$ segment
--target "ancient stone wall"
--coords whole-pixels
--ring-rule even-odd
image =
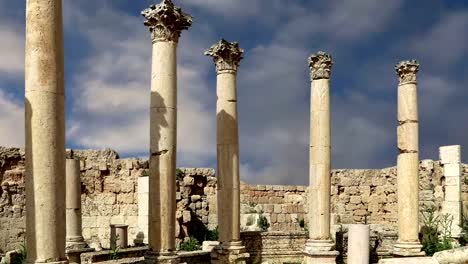
[[[95,151],[91,150],[67,151],[68,156],[80,159],[82,188],[83,238],[97,246],[98,241],[104,248],[109,247],[110,224],[129,224],[129,243],[133,244],[134,240],[139,232],[145,239],[147,227],[148,161],[139,159],[119,159],[118,154],[111,150]],[[336,230],[341,228],[339,224],[361,223],[367,220],[373,231],[392,237],[396,231],[397,218],[396,181],[396,168],[392,167],[383,169],[369,170],[332,170],[332,221]],[[253,185],[241,184],[241,231],[258,231],[262,228],[258,224],[260,218],[266,218],[269,225],[268,231],[297,232],[307,230],[307,188],[302,186]],[[216,179],[214,169],[180,169],[177,173],[177,220],[176,227],[178,242],[191,235],[202,239],[206,234],[206,229],[214,229],[217,225]],[[0,148],[0,183],[2,187],[0,194],[0,252],[5,252],[19,247],[24,238],[25,228],[24,151],[13,148]],[[420,205],[435,206],[439,211],[445,198],[443,168],[439,161],[423,160],[420,164]],[[461,182],[462,198],[465,209],[468,205],[468,185],[464,182],[468,175],[468,165],[463,165]]]

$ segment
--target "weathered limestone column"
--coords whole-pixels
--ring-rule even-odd
[[[65,127],[64,82],[63,39],[62,18],[62,0],[26,0],[26,33],[25,56],[25,105],[26,117],[25,122],[26,142],[26,211],[27,263],[68,263],[65,254],[65,237],[66,231],[65,220]]]
[[[81,201],[81,189],[80,166],[80,161],[76,159],[66,159],[66,245],[67,249],[75,249],[84,248],[86,244],[82,235],[82,224]]]
[[[330,231],[331,165],[330,158],[331,153],[330,126],[330,100],[329,89],[330,75],[333,62],[330,55],[321,51],[310,56],[308,61],[310,70],[311,80],[311,109],[310,132],[310,149],[309,154],[310,162],[309,181],[310,179],[309,194],[309,239],[306,244],[305,249],[305,260],[307,264],[316,263],[334,263],[338,252],[334,250],[334,243],[331,238]]]
[[[445,184],[445,196],[444,201],[442,204],[442,213],[447,214],[447,213],[453,216],[452,231],[452,237],[459,238],[462,233],[460,226],[463,220],[462,208],[461,189],[462,170],[461,155],[461,149],[460,145],[454,145],[450,146],[444,146],[439,148],[440,160],[444,170]]]
[[[418,72],[419,64],[413,59],[408,61],[402,61],[395,66],[396,71],[399,77],[398,96],[398,123],[397,132],[399,153],[397,163],[397,181],[399,238],[397,242],[394,246],[394,255],[401,256],[420,256],[425,254],[421,250],[422,246],[419,241],[418,237],[419,229],[419,172],[418,113],[416,72]]]
[[[348,226],[348,245],[347,260],[347,264],[370,264],[370,226],[363,224],[352,224]]]
[[[149,241],[150,251],[145,258],[148,263],[178,263],[178,259],[175,253],[175,241],[176,183],[176,145],[177,111],[177,69],[176,50],[181,31],[190,28],[192,21],[192,17],[184,13],[169,0],[163,0],[160,4],[152,5],[141,12],[145,19],[144,24],[149,27],[152,41],[152,63],[150,113],[150,130],[149,191]]]
[[[218,210],[218,223],[220,232],[219,241],[222,243],[217,247],[212,256],[212,263],[245,263],[250,254],[245,252],[245,248],[240,240],[240,187],[239,164],[239,146],[237,108],[237,97],[236,82],[238,66],[242,57],[243,51],[235,41],[231,43],[221,38],[221,40],[205,51],[205,55],[212,56],[216,66],[217,78],[217,165],[218,173],[217,177],[218,181],[217,186]]]

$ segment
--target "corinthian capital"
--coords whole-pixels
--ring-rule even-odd
[[[324,79],[329,79],[330,77],[331,72],[331,68],[333,64],[332,56],[322,51],[320,51],[316,53],[311,55],[308,60],[310,70],[311,80]]]
[[[396,72],[399,77],[399,82],[400,84],[409,83],[416,83],[416,73],[418,72],[419,68],[419,63],[415,60],[405,60],[407,61],[402,61],[398,63],[395,67]]]
[[[238,42],[229,42],[223,39],[220,40],[220,41],[212,46],[203,53],[208,56],[212,56],[215,64],[217,73],[228,72],[237,72],[237,69],[242,58],[243,50],[239,46]]]
[[[162,2],[156,5],[152,5],[148,8],[142,11],[141,13],[145,18],[144,25],[149,27],[151,33],[151,37],[153,42],[164,41],[169,41],[178,42],[180,35],[182,30],[188,29],[192,23],[192,17],[187,14],[182,12],[181,8],[174,6],[171,0],[163,0]]]

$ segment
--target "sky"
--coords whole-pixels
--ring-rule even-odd
[[[222,38],[238,42],[245,52],[238,71],[238,97],[241,181],[259,184],[308,184],[310,96],[310,80],[307,58],[313,53],[322,50],[332,55],[334,62],[331,75],[332,168],[378,168],[395,166],[398,153],[396,143],[398,79],[393,66],[401,60],[414,59],[419,60],[418,89],[421,159],[438,159],[438,147],[446,145],[462,145],[462,160],[468,153],[468,2],[461,0],[442,1],[438,0],[413,1],[337,0],[323,1],[313,0],[174,0],[175,4],[194,17],[191,29],[182,32],[178,47],[178,148],[177,163],[179,167],[216,167],[216,76],[212,59],[203,55],[203,51]],[[63,1],[65,59],[67,148],[115,149],[122,157],[147,157],[149,150],[149,115],[151,52],[150,33],[143,23],[142,10],[158,2],[142,0]],[[0,0],[0,146],[22,147],[24,143],[24,55],[25,1]]]

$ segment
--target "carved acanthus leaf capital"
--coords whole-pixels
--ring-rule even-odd
[[[182,12],[181,8],[174,6],[171,0],[163,0],[162,2],[156,5],[152,5],[148,8],[142,11],[141,13],[145,18],[144,25],[148,26],[150,31],[152,40],[153,42],[164,41],[169,41],[178,42],[180,35],[182,30],[186,30],[191,26],[192,22],[192,17],[186,13]]]
[[[316,53],[311,55],[308,60],[310,71],[311,80],[324,79],[328,79],[330,78],[331,70],[333,63],[332,56],[322,51],[320,51]]]
[[[395,67],[396,72],[399,77],[399,80],[400,84],[409,83],[416,83],[416,73],[418,72],[419,68],[419,63],[415,60],[405,60],[407,61],[402,61],[398,63]]]
[[[229,42],[223,39],[220,40],[220,41],[212,46],[203,53],[208,56],[212,56],[215,64],[217,73],[228,72],[237,72],[238,67],[242,58],[243,50],[239,46],[238,42]]]

